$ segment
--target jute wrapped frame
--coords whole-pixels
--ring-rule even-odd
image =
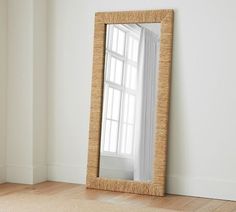
[[[174,13],[173,10],[154,10],[150,11],[139,11],[117,12],[108,12],[96,13],[95,18],[94,50],[93,61],[93,74],[92,83],[91,106],[90,119],[89,142],[88,154],[87,177],[86,188],[90,188],[114,191],[126,192],[159,196],[163,196],[165,193],[166,167],[167,151],[168,129],[169,102],[170,90],[170,80],[172,57],[173,20]],[[101,132],[102,114],[103,86],[104,70],[105,48],[105,44],[106,24],[121,24],[124,23],[161,23],[160,50],[159,69],[158,88],[157,121],[156,137],[154,149],[153,177],[152,182],[143,182],[127,180],[109,179],[98,177],[99,171],[100,143]]]

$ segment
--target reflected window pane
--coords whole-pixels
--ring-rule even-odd
[[[112,121],[111,125],[110,140],[110,149],[109,147],[110,152],[116,152],[117,145],[118,129],[118,123],[116,121]]]
[[[109,120],[107,120],[105,124],[105,128],[104,139],[104,151],[109,151],[110,136],[111,121]]]
[[[115,58],[111,56],[111,57],[108,58],[107,67],[107,75],[106,79],[117,84],[121,85],[122,81],[123,73],[123,61]]]
[[[120,90],[109,87],[108,89],[107,106],[107,113],[104,114],[108,119],[119,120],[120,106],[121,91]]]
[[[134,125],[135,103],[135,96],[131,94],[125,93],[124,95],[123,114],[123,118],[121,136],[121,153],[124,154],[131,154],[132,152],[133,134],[134,129]]]
[[[113,27],[112,40],[111,46],[111,50],[121,55],[124,55],[125,43],[125,32],[121,30],[116,27]]]
[[[108,88],[108,95],[107,99],[108,97],[107,102],[107,110],[106,114],[103,115],[107,115],[105,116],[110,119],[112,118],[112,112],[113,98],[113,88]]]
[[[121,148],[121,153],[124,154],[130,154],[134,151],[132,150],[133,148],[133,135],[134,129],[133,125],[127,124],[123,124],[122,127],[122,131]]]
[[[113,97],[112,101],[113,99],[112,107],[113,111],[112,109],[112,119],[115,120],[119,120],[120,106],[120,100],[121,92],[119,90],[115,89],[113,89]]]
[[[115,26],[113,29],[112,39],[112,43],[111,47],[112,45],[112,50],[116,52],[117,50],[118,36],[118,30]]]
[[[110,62],[109,65],[111,66],[108,67],[109,73],[109,81],[114,82],[115,78],[116,66],[116,59],[113,57],[110,58]]]
[[[138,48],[139,44],[138,40],[133,37],[129,36],[128,43],[129,43],[128,46],[128,59],[133,60],[131,61],[137,62],[138,56]]]
[[[137,79],[137,69],[136,67],[129,64],[128,63],[126,70],[126,77],[125,84],[126,88],[130,88],[130,89],[134,90],[136,89]]]
[[[120,60],[116,60],[116,67],[115,78],[114,82],[118,84],[121,84],[122,83],[122,79],[123,67],[123,62]]]
[[[117,53],[121,54],[122,56],[124,54],[125,40],[125,32],[124,32],[120,30],[119,31],[118,42],[117,46],[118,45]]]

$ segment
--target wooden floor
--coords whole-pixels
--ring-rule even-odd
[[[96,200],[101,202],[117,204],[118,205],[136,206],[161,208],[164,209],[170,209],[182,211],[217,211],[221,212],[236,211],[236,202],[210,199],[190,197],[185,196],[169,195],[165,197],[156,197],[114,192],[86,189],[84,185],[70,184],[66,183],[50,182],[46,182],[35,185],[25,185],[5,183],[0,185],[0,199],[6,195],[10,195],[14,193],[27,193],[38,195],[53,195],[58,194],[62,197],[64,196],[72,198],[78,198],[82,200]]]

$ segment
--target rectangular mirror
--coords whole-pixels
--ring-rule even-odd
[[[166,158],[167,154],[168,124],[171,62],[172,58],[173,18],[173,10],[156,10],[152,11],[141,11],[96,13],[95,24],[94,56],[90,123],[87,180],[87,188],[91,188],[163,196],[165,192]]]
[[[151,181],[153,173],[152,174],[156,121],[155,117],[157,105],[158,74],[160,43],[160,23],[141,23],[137,24],[106,24],[106,39],[105,62],[104,73],[102,123],[99,174],[100,177],[141,181]]]

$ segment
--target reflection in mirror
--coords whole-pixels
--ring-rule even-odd
[[[103,104],[102,123],[99,177],[140,181],[152,181],[152,174],[156,121],[158,69],[160,34],[160,23],[149,23],[147,24],[110,24],[106,25],[106,42]]]

